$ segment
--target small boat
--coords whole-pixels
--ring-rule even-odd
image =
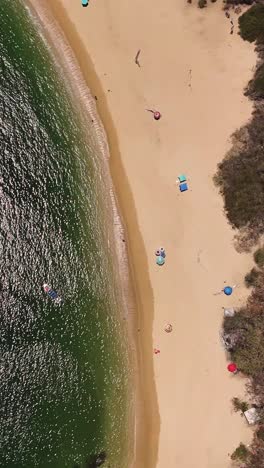
[[[43,288],[44,290],[48,295],[55,303],[60,304],[62,302],[62,298],[58,295],[56,291],[51,288],[48,284],[43,284]]]

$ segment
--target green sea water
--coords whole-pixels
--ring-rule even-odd
[[[46,44],[40,36],[29,14],[20,1],[0,0],[0,266],[0,468],[90,468],[98,466],[117,468],[126,468],[125,462],[129,436],[128,427],[127,395],[129,390],[128,347],[122,314],[119,286],[113,263],[111,215],[106,220],[105,213],[109,211],[108,194],[95,144],[89,141],[89,121],[84,122],[78,111],[78,104],[67,90]],[[43,283],[49,283],[63,298],[63,304],[57,307],[43,291]]]

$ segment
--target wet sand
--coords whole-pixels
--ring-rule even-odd
[[[91,0],[88,8],[82,8],[79,1],[55,0],[50,6],[73,49],[90,89],[97,98],[96,103],[109,139],[111,171],[126,229],[127,241],[138,306],[139,411],[137,421],[136,467],[222,468],[231,465],[228,456],[240,442],[248,443],[252,435],[244,420],[232,411],[230,400],[234,396],[243,396],[245,382],[242,378],[228,374],[226,356],[219,337],[223,306],[240,306],[247,294],[242,279],[252,265],[251,255],[239,254],[234,249],[232,231],[223,213],[223,203],[212,181],[217,165],[230,147],[230,134],[250,118],[252,106],[243,95],[243,88],[251,77],[256,60],[252,45],[243,42],[237,35],[237,16],[234,17],[234,34],[230,36],[230,22],[223,13],[219,2],[201,11],[193,5],[166,0],[153,5],[152,1]],[[164,267],[156,266],[154,252],[161,244],[166,248],[167,255]],[[180,172],[188,176],[189,191],[180,193],[175,180]],[[213,294],[228,283],[240,285],[230,297]],[[147,108],[159,109],[163,117],[157,123]],[[168,321],[174,330],[169,335],[163,330]],[[140,68],[134,61],[138,49]],[[153,347],[160,349],[160,354],[153,354]]]

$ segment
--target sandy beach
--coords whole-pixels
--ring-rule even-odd
[[[90,0],[88,8],[82,8],[79,0],[52,0],[49,7],[63,30],[77,58],[88,85],[97,99],[96,104],[109,139],[111,171],[126,229],[127,243],[138,305],[138,332],[139,388],[135,468],[222,468],[230,466],[229,456],[240,442],[249,443],[252,434],[243,418],[232,412],[231,401],[232,396],[243,396],[245,382],[241,377],[231,375],[226,371],[227,359],[219,336],[224,306],[240,306],[247,295],[243,282],[244,275],[252,266],[252,255],[238,254],[234,248],[232,231],[223,212],[223,203],[212,181],[217,165],[231,146],[230,135],[251,117],[252,104],[243,96],[243,90],[252,75],[256,60],[253,46],[242,41],[237,33],[237,16],[233,14],[234,34],[230,36],[230,22],[225,16],[220,1],[201,11],[195,5],[167,0],[162,2],[117,0]],[[162,267],[156,266],[154,251],[162,245],[166,250],[166,264]],[[187,174],[189,190],[181,194],[176,183],[177,176],[182,173]],[[239,284],[231,297],[213,294],[228,284]],[[158,109],[163,117],[157,122],[146,109]],[[173,330],[169,335],[163,330],[167,322],[172,324]],[[133,61],[140,48],[139,67]],[[43,0],[32,0],[33,5],[43,4]],[[153,354],[153,348],[159,348],[160,354]]]

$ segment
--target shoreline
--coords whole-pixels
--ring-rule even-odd
[[[87,86],[91,108],[87,111],[96,123],[98,141],[101,146],[101,150],[107,160],[112,181],[110,191],[111,202],[115,219],[116,243],[119,238],[119,274],[125,273],[126,279],[126,286],[121,288],[126,299],[126,303],[137,305],[128,311],[128,325],[132,351],[136,344],[136,361],[135,372],[136,388],[134,454],[134,459],[131,466],[148,468],[156,465],[157,452],[153,448],[158,448],[159,420],[155,391],[154,372],[149,365],[152,359],[152,344],[153,298],[150,281],[147,272],[147,259],[138,225],[136,212],[132,194],[129,187],[129,183],[123,167],[118,142],[117,133],[110,114],[103,89],[94,69],[92,62],[86,52],[78,35],[59,1],[54,0],[52,5],[44,6],[42,0],[27,0],[29,7],[37,16],[49,38],[53,49],[58,50],[45,20],[53,20],[66,47],[70,47],[68,54],[72,54],[71,61],[71,66],[80,68],[77,72],[84,80]],[[147,302],[144,296],[144,313],[138,313],[143,312],[139,284],[144,284],[144,290],[149,292]],[[126,241],[125,245],[120,242],[120,237],[124,237]],[[138,333],[137,328],[144,329],[144,333]],[[98,99],[96,104],[92,95],[96,95]],[[133,241],[129,236],[133,231]],[[142,364],[144,360],[148,361],[146,365]],[[42,15],[53,15],[49,18]],[[132,229],[127,229],[129,224]],[[125,216],[129,211],[129,217]],[[135,251],[130,254],[131,250]]]
[[[195,463],[196,468],[219,468],[228,463],[228,454],[240,440],[248,442],[251,432],[230,411],[230,398],[243,393],[244,381],[231,379],[226,372],[225,354],[218,340],[221,318],[217,313],[223,304],[222,297],[212,297],[214,291],[227,280],[241,284],[243,275],[251,263],[249,256],[236,254],[233,244],[233,234],[222,211],[222,201],[211,180],[217,165],[228,151],[230,135],[250,117],[250,105],[243,96],[243,89],[250,76],[250,66],[255,65],[255,56],[239,37],[229,37],[229,22],[225,22],[224,15],[219,4],[208,6],[206,14],[194,6],[182,5],[175,6],[170,0],[153,10],[149,0],[142,7],[140,21],[136,12],[140,4],[122,6],[121,2],[111,5],[91,3],[88,15],[84,15],[79,5],[73,6],[70,0],[56,0],[52,8],[76,56],[89,86],[98,97],[97,107],[110,141],[112,176],[127,229],[127,245],[138,305],[142,303],[144,337],[139,323],[141,343],[140,355],[145,357],[144,365],[139,365],[145,392],[141,397],[143,410],[144,402],[149,400],[145,385],[149,385],[157,410],[154,418],[156,434],[150,441],[148,425],[154,422],[150,404],[147,408],[147,421],[141,416],[146,424],[142,436],[137,432],[137,466],[141,468],[148,466],[189,468]],[[185,171],[190,178],[191,191],[182,197],[175,192],[175,186],[171,179],[176,177],[177,172]],[[170,253],[164,269],[158,269],[153,264],[153,253],[161,241]],[[161,106],[162,118],[158,125],[140,111],[152,105]],[[133,50],[143,47],[143,68],[139,71],[133,62]],[[159,38],[145,33],[151,11],[151,20],[160,30]],[[107,94],[103,88],[112,77],[119,98]],[[164,320],[172,321],[174,328],[170,338],[164,332]],[[241,286],[236,293],[235,302],[242,302],[247,292]],[[151,342],[161,348],[161,355],[153,360]],[[175,57],[167,46],[171,40],[176,48]],[[139,21],[135,39],[133,20]],[[187,452],[190,438],[193,442],[192,453]],[[151,187],[154,176],[160,190]],[[153,223],[153,218],[162,219],[162,223]],[[154,448],[153,459],[146,458]],[[154,63],[159,55],[159,67]],[[139,167],[141,180],[137,181]],[[150,448],[144,446],[147,440]],[[119,71],[122,67],[122,79]]]

